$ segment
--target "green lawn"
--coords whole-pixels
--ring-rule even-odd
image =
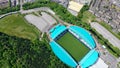
[[[31,25],[26,21],[22,15],[18,14],[14,14],[7,16],[1,19],[0,20],[0,32],[2,32],[12,36],[15,36],[28,39],[33,40],[37,39],[38,38],[39,38],[40,33],[38,29],[35,27]]]
[[[57,40],[57,43],[61,45],[74,59],[78,62],[88,53],[90,49],[83,44],[70,33],[68,31],[66,34],[61,37],[61,38]]]
[[[83,23],[84,22],[89,23],[96,20],[96,18],[91,12],[87,11],[86,10],[83,14],[83,18],[81,19]]]

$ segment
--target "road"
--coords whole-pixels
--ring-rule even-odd
[[[0,15],[0,19],[6,16],[11,14],[15,14],[19,12],[17,11],[13,12],[11,12],[4,14]]]
[[[55,15],[55,14],[50,8],[46,7],[39,7],[41,8],[37,8],[26,10],[24,10],[20,11],[22,15],[23,14],[30,13],[40,11],[45,11],[50,13],[51,14]]]
[[[99,33],[106,39],[114,46],[119,48],[120,50],[120,40],[117,38],[111,33],[109,31],[99,24],[94,22],[90,23],[90,25]]]

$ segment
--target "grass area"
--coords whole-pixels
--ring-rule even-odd
[[[57,40],[57,43],[61,45],[74,59],[78,62],[88,53],[90,49],[83,44],[70,33],[68,31],[66,34],[61,37],[61,38]]]
[[[21,14],[13,14],[8,16],[7,16],[1,19],[0,20],[0,32],[2,32],[12,36],[15,36],[28,39],[30,40],[34,40],[38,38],[39,38],[40,33],[38,29],[27,22]]]
[[[83,16],[81,20],[83,21],[81,22],[83,22],[89,23],[95,20],[96,18],[91,12],[87,11],[85,11],[84,13],[83,11]]]

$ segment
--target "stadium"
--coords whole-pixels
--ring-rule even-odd
[[[93,38],[89,32],[82,28],[77,26],[67,26],[67,27],[63,25],[59,24],[53,27],[53,28],[49,30],[49,35],[51,39],[50,43],[49,43],[52,49],[55,54],[60,60],[66,64],[71,67],[75,67],[75,68],[79,66],[82,68],[87,68],[93,65],[97,61],[99,57],[99,53],[95,50],[96,46],[95,42]]]

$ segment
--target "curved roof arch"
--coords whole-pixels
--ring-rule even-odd
[[[50,44],[51,47],[56,56],[62,61],[66,64],[72,67],[78,66],[77,65],[77,64],[73,58],[66,52],[68,51],[66,51],[58,44],[54,41],[51,41]]]
[[[88,31],[83,28],[76,26],[70,26],[69,29],[73,31],[79,35],[84,41],[86,41],[87,44],[91,46],[89,47],[95,48],[96,46],[95,42],[93,38]]]
[[[51,39],[53,40],[49,43],[53,51],[58,58],[66,64],[72,67],[76,67],[78,64],[82,67],[80,68],[85,68],[90,66],[94,64],[97,60],[99,56],[99,53],[94,49],[96,46],[96,44],[93,38],[89,32],[83,28],[76,26],[71,26],[67,28],[66,26],[59,24],[54,27],[49,31]],[[77,37],[78,35],[78,39],[81,39],[85,41],[85,43],[89,44],[85,46],[91,47],[89,48],[91,49],[83,58],[83,59],[78,62],[79,61],[75,61],[73,57],[61,46],[55,41],[56,37],[60,35],[61,33],[65,31],[66,30],[68,30],[73,32],[74,35],[74,32]]]

